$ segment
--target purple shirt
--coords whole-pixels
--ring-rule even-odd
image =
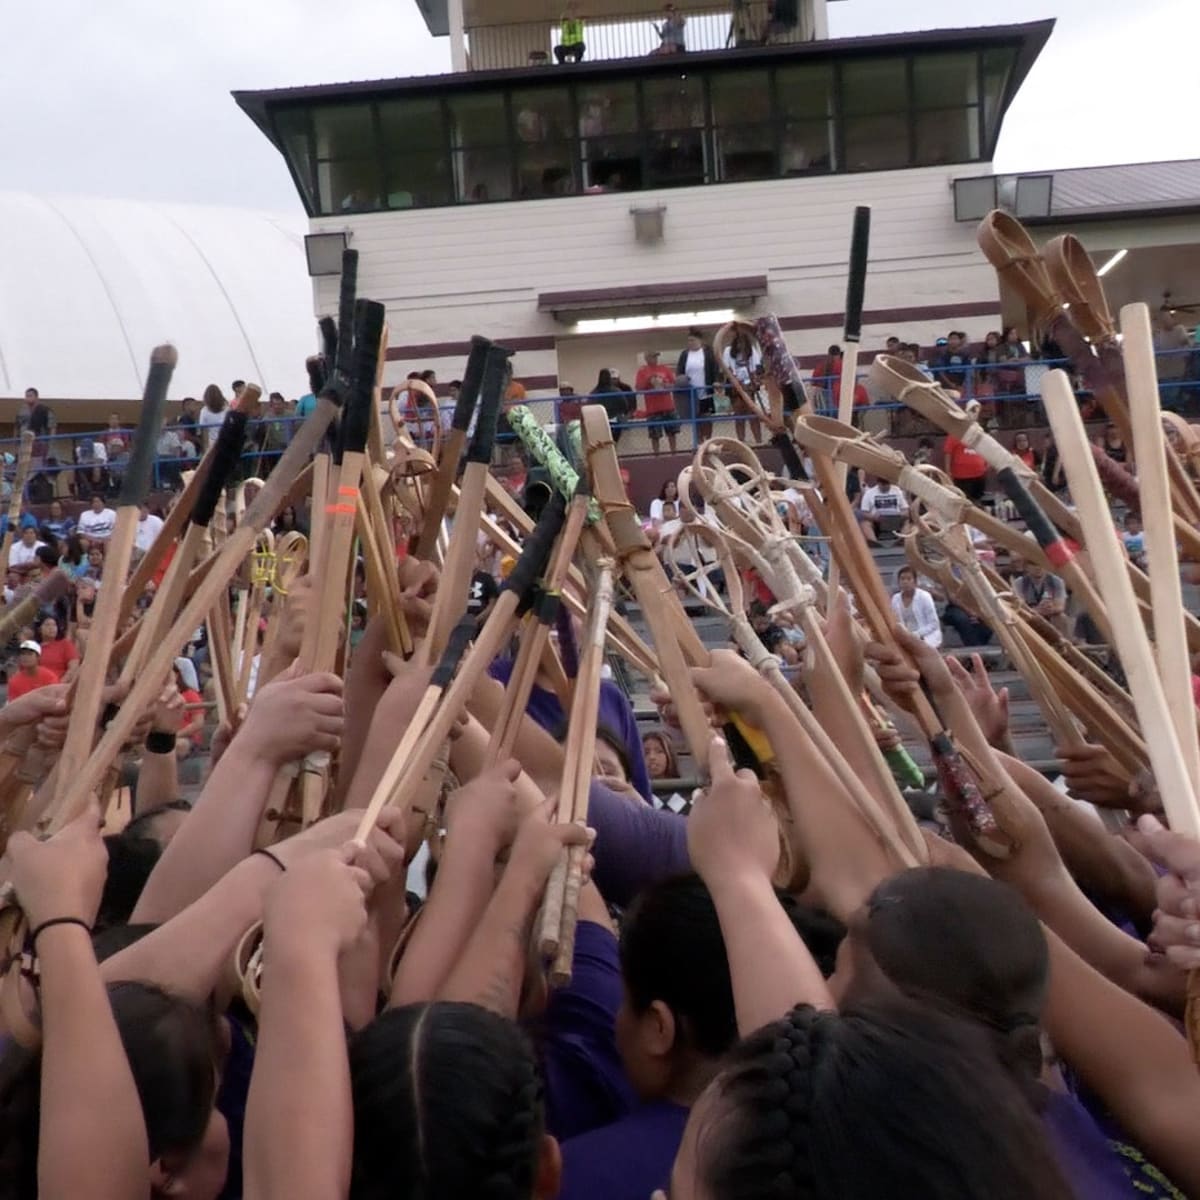
[[[552,993],[545,1012],[533,1033],[539,1047],[545,1081],[546,1127],[560,1142],[609,1124],[628,1114],[636,1102],[616,1047],[615,1020],[623,995],[616,937],[609,930],[592,922],[578,922],[571,984]]]
[[[1042,1123],[1049,1145],[1062,1173],[1077,1200],[1123,1200],[1138,1195],[1100,1128],[1079,1101],[1069,1094],[1051,1091],[1042,1115]]]
[[[566,1141],[562,1146],[563,1174],[559,1200],[648,1200],[655,1189],[666,1188],[689,1114],[688,1108],[664,1101],[641,1105],[622,1120]]]
[[[660,810],[613,792],[594,780],[589,789],[588,823],[596,832],[593,879],[602,896],[608,901],[623,906],[628,905],[636,893],[649,884],[665,878],[689,872],[691,867],[686,838],[686,818],[667,810]]]
[[[630,783],[647,802],[651,798],[652,790],[644,759],[641,740],[629,701],[620,688],[610,680],[602,680],[600,686],[598,723],[608,728],[622,740],[631,769]],[[557,695],[535,684],[531,692],[526,711],[530,718],[553,735],[557,734],[567,719]],[[490,676],[507,685],[513,666],[512,660],[498,659],[491,664],[489,671]]]

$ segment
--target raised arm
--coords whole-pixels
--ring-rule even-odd
[[[135,922],[164,922],[203,895],[222,876],[251,852],[262,813],[279,768],[315,750],[335,750],[344,727],[340,677],[330,674],[294,675],[287,673],[257,692],[244,722],[214,768],[196,804],[153,871],[130,919]]]
[[[275,882],[269,897],[263,922],[270,955],[264,974],[257,1046],[246,1111],[244,1162],[245,1194],[249,1200],[337,1200],[348,1195],[353,1151],[353,1113],[349,1069],[338,984],[338,955],[352,946],[366,927],[365,895],[372,881],[366,871],[353,865],[353,847],[317,853]]]
[[[517,1013],[533,918],[541,903],[548,878],[564,846],[586,844],[592,834],[580,825],[547,823],[544,809],[529,814],[522,822],[508,864],[486,912],[442,990],[439,999],[473,1002],[512,1019]]]
[[[26,832],[12,835],[3,864],[3,874],[14,884],[32,930],[40,964],[42,1048],[38,1143],[38,1195],[41,1200],[128,1200],[149,1195],[149,1149],[140,1100],[88,934],[97,912],[107,864],[96,806],[92,806],[48,842],[38,843]]]
[[[789,1013],[799,1003],[831,1010],[835,1006],[821,973],[777,899],[770,879],[778,860],[778,825],[751,771],[734,771],[725,741],[714,736],[709,755],[710,787],[695,803],[688,821],[688,842],[693,863],[712,896],[717,911],[728,958],[739,1033],[743,1036]]]

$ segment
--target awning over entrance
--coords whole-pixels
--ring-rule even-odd
[[[612,317],[694,310],[715,307],[736,307],[749,304],[767,293],[767,276],[759,275],[742,277],[648,284],[619,287],[539,293],[538,311],[552,313],[557,320],[568,322],[590,317]]]

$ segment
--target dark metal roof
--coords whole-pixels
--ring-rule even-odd
[[[1200,207],[1200,159],[1100,166],[1053,171],[1052,218],[1095,218],[1150,211],[1160,213],[1172,210],[1193,211]]]
[[[1018,46],[1018,55],[1005,103],[1011,101],[1054,29],[1054,19],[1022,24],[895,33],[772,46],[688,53],[683,59],[672,56],[631,58],[579,63],[570,67],[570,80],[614,78],[678,72],[682,64],[697,66],[708,64],[772,65],[787,61],[965,47]],[[258,91],[233,91],[234,100],[274,143],[275,139],[267,114],[270,109],[292,103],[348,100],[420,93],[462,91],[528,82],[542,83],[561,76],[554,68],[522,66],[518,68],[300,86]]]

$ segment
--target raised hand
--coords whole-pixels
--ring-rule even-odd
[[[594,830],[579,824],[551,822],[547,820],[549,808],[548,803],[531,812],[522,820],[514,842],[505,874],[507,878],[510,874],[525,880],[538,889],[544,888],[551,872],[559,860],[563,848],[577,845],[590,846],[595,836]],[[585,864],[584,878],[590,876],[590,864]]]
[[[735,771],[727,745],[721,737],[714,737],[710,744],[708,758],[710,786],[696,797],[687,824],[687,844],[693,866],[711,888],[714,880],[736,876],[763,876],[770,880],[777,866],[780,848],[778,823],[753,773],[747,770]]]
[[[522,770],[519,760],[511,758],[496,764],[450,794],[446,799],[444,818],[448,836],[488,845],[495,853],[512,844],[522,821],[530,810],[522,807],[516,782]]]
[[[90,927],[94,924],[107,874],[108,856],[101,834],[99,809],[93,802],[76,818],[48,840],[39,841],[25,831],[12,834],[0,865],[0,875],[11,881],[31,929],[55,918],[69,917],[81,920]]]
[[[1145,814],[1138,820],[1138,830],[1143,836],[1140,843],[1144,853],[1168,872],[1158,880],[1156,887],[1157,909],[1154,916],[1152,943],[1164,951],[1169,959],[1181,968],[1189,970],[1200,967],[1200,840],[1165,829],[1156,818]]]
[[[694,683],[704,696],[715,706],[728,712],[736,712],[754,724],[762,725],[765,708],[776,696],[770,686],[749,663],[733,650],[719,649],[713,652],[710,667],[692,669],[691,676]]]
[[[945,663],[954,682],[972,710],[989,744],[996,748],[1007,749],[1009,717],[1009,691],[1006,686],[997,692],[993,687],[980,655],[972,654],[972,669],[969,673],[957,658],[949,655],[945,657]]]
[[[279,765],[298,760],[315,751],[333,752],[340,743],[344,725],[344,711],[341,677],[331,673],[302,674],[293,666],[257,692],[237,736],[240,746],[263,760]]]
[[[364,932],[367,922],[366,899],[373,887],[370,872],[356,863],[361,850],[348,843],[337,849],[320,850],[289,868],[269,890],[264,907],[264,935],[272,951],[283,953],[293,947],[307,953],[316,950],[335,956],[352,946]]]

